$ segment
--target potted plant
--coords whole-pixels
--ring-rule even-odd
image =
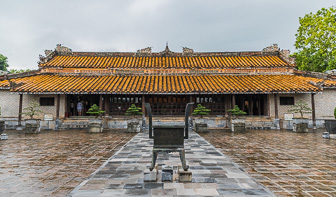
[[[300,113],[300,118],[293,118],[293,131],[296,132],[308,132],[308,118],[304,118],[304,114],[311,113],[312,111],[312,109],[302,100],[300,100],[287,111],[289,112]]]
[[[226,110],[231,113],[232,120],[231,121],[231,128],[232,132],[245,132],[245,121],[244,119],[240,119],[237,117],[244,115],[248,114],[247,113],[241,110],[238,106],[239,105],[235,105],[233,109]]]
[[[207,124],[203,118],[203,116],[207,116],[209,115],[208,111],[209,112],[212,110],[205,108],[207,107],[200,105],[202,104],[198,104],[196,108],[194,110],[192,114],[193,115],[200,115],[200,119],[198,120],[201,122],[196,122],[196,119],[195,122],[195,126],[196,132],[208,132],[208,128],[207,130],[208,125]]]
[[[325,120],[325,125],[327,132],[329,132],[330,139],[331,138],[336,138],[336,107],[335,106],[334,113],[334,117],[335,119],[333,119]]]
[[[103,111],[95,104],[91,106],[86,113],[95,116],[95,119],[90,120],[89,123],[89,132],[92,133],[98,133],[103,132],[103,123],[101,118],[99,118],[103,112],[104,113],[106,112],[104,111]]]
[[[43,113],[43,111],[39,109],[39,103],[33,100],[33,101],[30,102],[28,107],[24,108],[22,113],[21,114],[25,116],[27,116],[30,118],[25,120],[25,133],[28,134],[35,133],[39,133],[40,131],[40,119],[34,119],[34,115],[36,115],[40,113]]]
[[[135,104],[132,104],[127,110],[125,114],[125,115],[129,116],[133,116],[133,119],[128,120],[127,125],[127,132],[139,132],[141,131],[140,120],[135,117],[138,115],[142,115],[143,113],[141,112],[142,108],[138,107],[137,108]]]
[[[5,121],[1,120],[0,121],[0,134],[2,134],[5,128]],[[0,117],[1,115],[1,106],[0,108]]]

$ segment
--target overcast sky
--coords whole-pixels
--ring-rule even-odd
[[[138,49],[150,46],[155,53],[164,50],[167,40],[171,51],[180,52],[184,46],[192,48],[197,52],[226,51],[259,51],[273,43],[278,43],[280,48],[294,50],[295,34],[299,25],[299,18],[310,12],[315,12],[323,7],[330,7],[336,4],[336,0],[201,0],[83,0],[0,0],[1,9],[0,16],[0,53],[8,57],[10,68],[21,69],[37,69],[38,54],[44,54],[44,49],[54,49],[58,43],[68,47],[75,51],[103,51],[112,52],[116,51],[129,52],[134,52]]]

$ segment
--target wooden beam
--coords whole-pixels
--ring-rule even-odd
[[[21,126],[22,116],[22,110],[23,98],[23,94],[20,94],[19,105],[19,109],[18,122],[18,126]]]
[[[315,105],[315,99],[314,98],[315,94],[313,92],[311,95],[311,101],[312,111],[312,115],[313,127],[315,130],[316,126],[316,120]]]
[[[56,108],[56,119],[59,119],[60,111],[60,94],[57,95]]]
[[[278,107],[277,98],[277,94],[274,94],[274,99],[275,113],[275,119],[278,119]]]

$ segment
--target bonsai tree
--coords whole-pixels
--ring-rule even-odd
[[[312,111],[312,109],[307,106],[309,105],[302,100],[299,100],[296,104],[291,107],[292,108],[287,111],[289,112],[300,113],[301,117],[302,118],[303,118],[303,114],[307,113],[311,113]]]
[[[101,109],[95,104],[93,105],[92,105],[88,111],[85,113],[92,115],[96,116],[94,117],[97,118],[103,113],[105,113],[105,111],[101,111]]]
[[[29,104],[29,106],[23,109],[23,112],[21,114],[25,116],[29,116],[31,120],[32,118],[33,120],[34,115],[36,115],[40,113],[43,113],[43,111],[39,109],[39,103],[35,101],[31,101]]]
[[[241,110],[238,106],[239,105],[235,105],[233,109],[230,109],[226,111],[231,112],[231,115],[236,116],[240,116],[248,114],[247,113]]]
[[[192,114],[193,115],[200,115],[202,119],[205,114],[206,116],[210,114],[208,112],[212,111],[211,110],[206,108],[207,107],[200,105],[202,104],[198,104],[196,108],[194,110]]]
[[[133,115],[134,118],[135,116],[136,115],[140,115],[144,114],[140,111],[143,110],[139,107],[136,107],[135,104],[132,104],[131,107],[128,108],[125,114],[126,115]]]

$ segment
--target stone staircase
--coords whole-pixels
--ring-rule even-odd
[[[276,129],[276,127],[273,122],[271,118],[269,117],[246,117],[245,120],[245,125],[247,129]]]
[[[94,119],[94,117],[88,116],[78,116],[76,117],[72,117],[63,119],[59,129],[84,129],[88,128],[88,124],[90,119]]]

